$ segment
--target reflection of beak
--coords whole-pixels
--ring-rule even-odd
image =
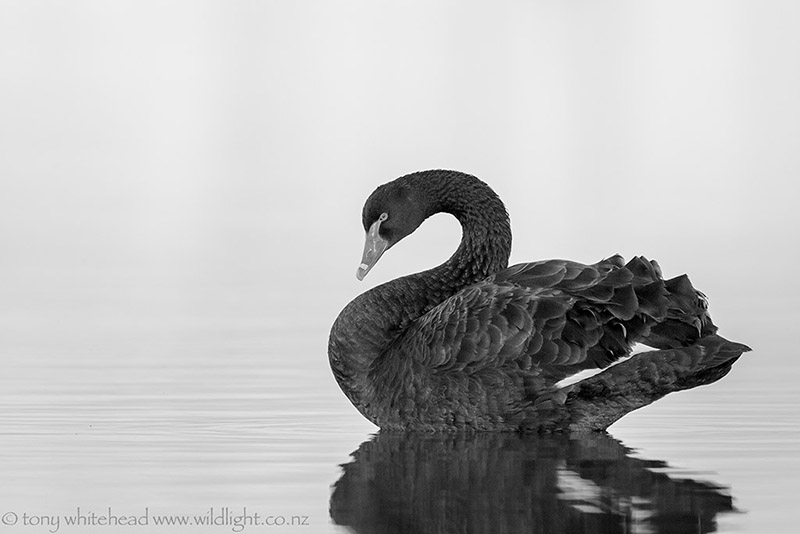
[[[382,255],[388,248],[388,241],[380,236],[379,231],[380,225],[382,221],[379,219],[372,225],[366,235],[366,239],[362,258],[362,262],[358,267],[356,275],[359,280],[363,280],[366,275],[377,262]]]

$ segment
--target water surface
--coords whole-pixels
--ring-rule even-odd
[[[331,301],[321,312],[269,316],[259,308],[199,317],[176,312],[175,306],[163,301],[162,289],[141,287],[141,311],[111,289],[82,299],[68,290],[57,303],[48,300],[53,318],[11,322],[3,347],[4,371],[0,379],[0,465],[3,532],[85,532],[93,520],[98,532],[130,532],[135,526],[118,524],[121,516],[148,522],[147,532],[182,531],[190,527],[154,525],[160,517],[183,517],[198,532],[259,531],[267,519],[307,532],[520,532],[787,532],[794,516],[791,481],[800,464],[797,395],[791,381],[796,368],[771,368],[769,353],[778,343],[747,339],[755,348],[718,384],[672,396],[621,420],[606,435],[539,438],[510,435],[444,436],[380,434],[345,401],[329,373],[325,351],[327,325],[320,316],[339,304]],[[80,515],[83,527],[66,524]],[[222,299],[211,291],[205,298]]]

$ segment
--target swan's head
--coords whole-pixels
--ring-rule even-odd
[[[385,251],[415,230],[432,213],[428,212],[428,203],[422,191],[416,187],[410,177],[403,177],[378,187],[366,201],[362,214],[362,221],[366,234],[366,238],[362,261],[357,270],[357,279],[362,280],[377,262]]]

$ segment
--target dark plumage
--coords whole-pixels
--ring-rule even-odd
[[[487,185],[473,176],[453,171],[426,171],[401,177],[378,188],[367,200],[362,214],[367,241],[358,274],[362,279],[387,249],[412,232],[429,216],[442,211],[455,215],[464,229],[461,244],[448,261],[433,269],[394,280],[367,291],[346,306],[333,325],[328,345],[331,368],[343,391],[364,416],[385,430],[520,430],[525,431],[602,430],[627,413],[669,393],[719,380],[747,347],[719,337],[707,311],[706,300],[685,275],[664,281],[657,263],[638,256],[627,262],[617,255],[589,266],[566,260],[548,260],[507,267],[511,243],[510,221],[501,201]],[[582,370],[604,368],[627,355],[637,341],[658,349],[636,356],[586,380],[559,389],[557,382]]]

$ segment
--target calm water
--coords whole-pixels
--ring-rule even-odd
[[[125,290],[73,288],[58,295],[5,290],[4,371],[0,377],[0,478],[0,532],[259,532],[267,528],[263,521],[286,523],[276,531],[328,532],[789,532],[796,517],[794,480],[800,471],[800,427],[796,410],[800,397],[793,386],[797,368],[771,366],[770,352],[783,349],[765,327],[761,339],[740,338],[756,348],[719,384],[678,394],[627,417],[611,428],[610,435],[544,438],[511,436],[402,436],[378,433],[349,406],[330,376],[325,351],[327,328],[340,304],[332,299],[316,311],[290,310],[283,314],[270,313],[268,308],[226,306],[246,289],[193,296],[206,304],[193,308],[162,286]],[[189,522],[191,527],[157,525],[168,520]]]

